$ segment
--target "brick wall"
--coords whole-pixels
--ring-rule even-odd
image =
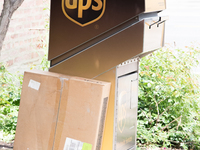
[[[48,29],[44,27],[46,25],[48,26],[49,13],[49,9],[44,10],[44,8],[49,8],[49,6],[50,0],[24,0],[24,1],[20,7],[16,10],[11,19],[9,28],[5,39],[1,53],[0,60],[0,62],[4,62],[8,65],[8,69],[12,72],[18,71],[22,72],[29,69],[32,64],[39,64],[41,58],[44,54],[44,48],[43,47],[48,40],[46,40],[48,35]],[[3,4],[3,0],[0,0],[0,11],[2,10]]]

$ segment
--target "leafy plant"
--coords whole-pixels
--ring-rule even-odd
[[[14,139],[17,122],[18,113],[20,100],[22,84],[23,79],[23,75],[21,75],[17,73],[9,73],[6,68],[6,65],[0,62],[0,133],[3,133],[3,141],[7,141],[8,142]],[[40,42],[36,47],[44,51],[44,55],[42,55],[38,52],[40,56],[41,63],[39,64],[32,64],[29,69],[36,69],[40,70],[47,71],[50,65],[50,63],[47,59],[48,47],[47,49],[48,44],[48,40],[49,22],[49,17],[48,13],[45,19],[45,28],[47,32],[46,35],[42,35]],[[44,10],[48,10],[46,11],[49,12],[49,1],[44,0],[46,1],[43,2],[46,3]],[[0,140],[2,140],[1,138],[0,136]]]
[[[21,89],[22,81],[22,75],[18,75],[12,74],[8,72],[3,64],[1,62],[0,67],[0,128],[3,132],[5,137],[8,137],[9,134],[9,138],[3,140],[9,140],[13,138],[15,133],[17,121],[18,112],[19,106]]]
[[[168,147],[190,149],[200,149],[200,93],[199,82],[197,76],[190,71],[199,64],[198,57],[200,53],[200,48],[189,47],[184,50],[171,50],[168,48],[164,48],[155,52],[152,54],[141,59],[140,66],[139,92],[138,109],[138,126],[137,137],[138,147],[143,146],[150,147],[154,146],[163,147]]]
[[[8,142],[14,139],[15,135],[19,107],[21,92],[23,77],[24,76],[16,73],[9,73],[3,63],[0,63],[0,132],[3,132],[3,140],[7,142]],[[34,67],[41,70],[48,70],[49,66],[49,62],[47,59],[47,53],[45,53],[45,54],[41,59],[41,63],[37,66],[36,64]]]

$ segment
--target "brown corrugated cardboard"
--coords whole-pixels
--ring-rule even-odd
[[[16,134],[14,145],[14,150],[69,150],[72,146],[85,150],[101,150],[101,145],[105,116],[107,105],[110,88],[110,83],[94,80],[68,76],[47,72],[35,71],[33,72],[25,72],[22,91]],[[73,145],[74,140],[80,141],[79,145]],[[67,147],[67,142],[71,142],[72,144]],[[81,143],[83,148],[80,147]]]

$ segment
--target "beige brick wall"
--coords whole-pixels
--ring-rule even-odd
[[[39,64],[41,58],[44,54],[44,49],[43,47],[47,40],[45,40],[48,35],[48,29],[44,27],[46,26],[48,22],[49,17],[49,9],[45,10],[43,9],[45,8],[49,8],[49,6],[50,0],[25,0],[22,4],[18,9],[13,15],[11,19],[10,25],[4,42],[3,47],[1,52],[0,61],[5,63],[9,66],[9,70],[13,72],[18,71],[22,72],[29,69],[32,64]],[[3,0],[0,0],[0,11],[2,10],[3,4]]]

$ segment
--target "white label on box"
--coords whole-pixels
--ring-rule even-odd
[[[30,80],[28,86],[29,87],[36,90],[39,90],[40,86],[40,83],[31,79]]]
[[[65,145],[63,150],[82,150],[83,144],[83,142],[69,138],[66,138]]]
[[[91,150],[92,149],[92,145],[87,143],[84,143],[80,141],[73,139],[67,137],[65,143],[64,149],[62,150]]]

